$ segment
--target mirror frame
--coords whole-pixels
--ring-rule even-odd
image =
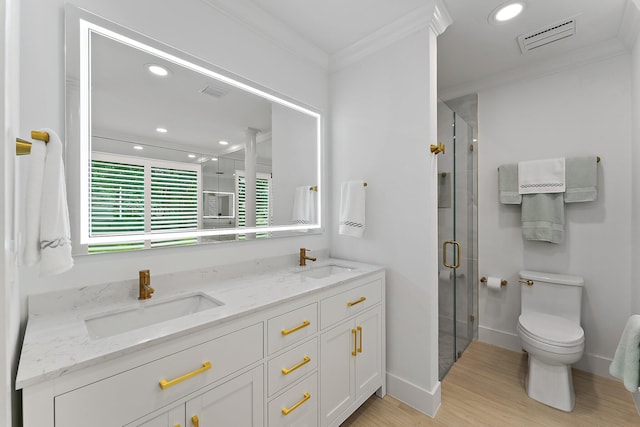
[[[150,241],[236,234],[269,233],[270,237],[291,236],[290,232],[309,231],[322,232],[323,168],[323,117],[320,111],[196,57],[70,4],[65,5],[66,107],[67,167],[72,199],[76,202],[71,213],[73,248],[80,247],[81,253],[86,253],[86,244],[123,243],[145,240]],[[238,228],[200,229],[192,231],[166,232],[159,233],[117,234],[105,236],[90,236],[89,209],[89,167],[92,135],[91,120],[91,63],[91,37],[94,33],[113,39],[129,46],[152,54],[206,76],[233,86],[310,116],[316,120],[317,192],[316,215],[317,223],[311,224]]]

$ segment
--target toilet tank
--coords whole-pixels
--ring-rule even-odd
[[[532,271],[521,271],[520,276],[521,280],[530,280],[534,282],[532,286],[521,283],[521,313],[541,313],[559,316],[574,321],[579,325],[581,316],[581,304],[584,279],[580,277],[560,274],[556,274]]]

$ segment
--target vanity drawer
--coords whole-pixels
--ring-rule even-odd
[[[263,358],[263,323],[254,325],[154,361],[55,397],[55,414],[56,426],[73,426],[78,425],[105,426],[122,425],[160,408]],[[163,390],[161,385],[162,379],[168,382]]]
[[[317,325],[317,303],[313,303],[276,317],[269,319],[267,328],[268,342],[268,355],[277,351],[311,336],[318,330]]]
[[[308,342],[298,345],[285,353],[273,359],[268,362],[268,395],[270,396],[274,394],[316,369],[318,364],[317,339],[314,338]]]
[[[316,427],[318,424],[318,410],[317,373],[304,380],[270,402],[268,406],[268,427],[288,426],[294,427]]]
[[[371,307],[381,302],[383,281],[380,279],[376,280],[355,288],[325,299],[321,301],[321,328],[323,329],[335,323]]]

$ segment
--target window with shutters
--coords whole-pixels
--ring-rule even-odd
[[[116,234],[127,234],[197,230],[199,226],[199,218],[200,206],[199,201],[201,173],[201,166],[185,163],[157,161],[157,160],[100,153],[93,153],[91,162],[90,215],[90,226],[91,236],[106,236]],[[88,253],[114,252],[155,247],[185,245],[197,243],[197,238],[155,241],[142,239],[138,242],[88,245]]]
[[[258,173],[256,179],[256,227],[267,227],[271,225],[272,219],[272,213],[270,201],[271,199],[271,178],[269,174]],[[236,227],[246,227],[246,211],[245,172],[236,170],[235,179],[237,199],[236,211]],[[264,238],[269,237],[269,233],[256,233],[256,238]],[[244,239],[247,237],[243,234],[238,234],[238,239]]]

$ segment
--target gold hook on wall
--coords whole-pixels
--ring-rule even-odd
[[[16,155],[20,156],[21,155],[30,155],[32,143],[16,137]],[[35,131],[31,131],[31,138],[37,140],[44,141],[45,143],[49,142],[49,135],[47,132]]]
[[[431,144],[430,147],[430,151],[436,155],[440,153],[445,153],[445,146],[442,142],[438,142],[438,145]]]

